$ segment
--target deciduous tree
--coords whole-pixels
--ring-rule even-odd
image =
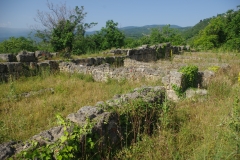
[[[54,51],[63,51],[61,50],[72,51],[73,41],[76,38],[83,37],[85,33],[86,30],[97,24],[95,23],[84,23],[84,19],[88,13],[84,12],[84,8],[82,5],[80,8],[76,5],[75,9],[71,9],[66,6],[66,3],[58,5],[54,5],[54,4],[47,1],[47,6],[50,11],[49,12],[37,11],[37,15],[35,19],[35,21],[39,22],[42,26],[44,28],[35,28],[37,32],[36,35],[39,38],[43,40],[41,41],[48,43],[50,42],[52,44]]]

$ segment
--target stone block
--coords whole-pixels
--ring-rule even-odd
[[[37,63],[37,65],[40,70],[45,69],[50,69],[50,66],[48,62],[41,62]]]
[[[179,98],[174,90],[166,90],[166,92],[167,98],[176,102],[177,100],[178,102],[180,98]]]
[[[198,95],[202,96],[207,95],[207,90],[205,89],[188,89],[186,92],[186,98],[190,98]]]
[[[16,56],[18,62],[36,62],[37,60],[35,56],[35,53],[29,52],[30,53],[23,52],[19,52],[21,53]]]
[[[0,61],[9,62],[16,62],[16,56],[12,54],[0,54]]]
[[[215,76],[215,72],[214,71],[206,70],[204,71],[199,73],[201,77],[201,81],[200,86],[204,88],[208,88],[207,87],[211,79]]]
[[[19,62],[8,62],[7,64],[6,62],[7,68],[8,73],[15,72],[19,72],[20,74],[23,70],[23,64]]]
[[[7,65],[3,63],[0,63],[0,73],[6,73],[7,71]]]
[[[35,57],[39,60],[43,60],[48,59],[52,57],[52,54],[48,53],[50,52],[42,51],[35,51]]]
[[[2,144],[0,144],[0,159],[2,160],[10,158],[10,157],[16,153],[16,149],[15,149],[14,145],[18,144],[17,143],[13,141],[9,141],[11,142],[6,142]]]

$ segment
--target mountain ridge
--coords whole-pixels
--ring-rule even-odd
[[[123,31],[125,33],[126,37],[136,37],[136,38],[142,35],[143,34],[148,34],[150,33],[150,29],[153,28],[162,27],[167,25],[162,24],[158,25],[159,24],[153,24],[153,25],[135,26],[128,26],[119,28],[119,30]],[[24,37],[28,37],[32,31],[31,29],[23,28],[16,28],[0,27],[0,42],[5,40],[11,37],[18,37],[22,36]],[[171,28],[183,29],[187,27],[183,27],[176,25],[170,25]],[[91,35],[95,33],[100,30],[95,30],[97,31],[86,31],[86,35]]]

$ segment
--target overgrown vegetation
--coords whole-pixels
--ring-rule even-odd
[[[0,89],[0,143],[11,140],[24,140],[44,130],[56,125],[55,115],[59,113],[63,117],[57,116],[58,119],[65,128],[65,134],[57,143],[23,153],[20,158],[33,159],[37,157],[44,159],[89,159],[93,158],[98,159],[240,159],[240,105],[239,101],[240,89],[239,54],[221,54],[203,53],[209,58],[217,58],[232,64],[227,72],[214,66],[209,68],[217,73],[208,86],[208,96],[203,98],[197,97],[182,100],[177,104],[166,100],[163,104],[148,104],[139,100],[129,103],[120,110],[113,110],[118,114],[125,133],[121,150],[109,150],[103,154],[97,155],[102,152],[94,152],[95,142],[86,136],[86,145],[80,154],[78,141],[82,134],[91,134],[89,129],[93,125],[89,122],[82,128],[74,125],[72,135],[68,132],[66,128],[73,125],[62,118],[70,113],[75,112],[81,107],[87,105],[93,105],[98,101],[104,101],[116,94],[122,94],[142,85],[158,85],[158,82],[149,82],[145,81],[133,82],[124,79],[120,81],[110,80],[104,83],[94,81],[90,75],[60,73],[51,75],[46,71],[34,77],[27,78],[23,77],[18,80],[10,80],[10,83],[2,83]],[[117,23],[112,20],[108,21],[105,28],[93,35],[89,36],[84,35],[85,30],[95,24],[82,24],[85,14],[82,8],[75,7],[75,14],[65,15],[58,21],[54,27],[47,30],[37,32],[37,36],[43,40],[37,44],[32,40],[24,38],[11,38],[0,44],[0,52],[16,53],[22,50],[34,51],[42,48],[51,51],[70,52],[77,55],[92,52],[97,53],[102,50],[125,47],[133,48],[143,44],[155,44],[169,41],[176,45],[186,44],[180,33],[169,26],[152,29],[150,35],[143,36],[139,39],[125,38],[124,34],[118,30]],[[200,50],[219,49],[225,51],[239,51],[240,42],[239,35],[240,10],[230,11],[199,23],[199,28],[188,34],[185,38],[193,38],[192,45]],[[198,67],[191,65],[180,69],[186,78],[187,84],[184,89],[177,86],[172,86],[181,97],[187,87],[196,87],[196,79]],[[46,88],[53,88],[54,92],[24,97],[18,96],[31,91],[37,91]],[[52,4],[48,4],[50,8],[54,9]],[[37,145],[33,141],[33,148]]]
[[[131,90],[142,85],[153,85],[157,83],[144,81],[138,82],[134,82],[123,80],[118,82],[117,80],[111,80],[111,83],[107,83],[95,82],[91,75],[75,74],[50,74],[46,71],[36,76],[26,78],[22,77],[18,80],[14,80],[9,83],[5,83],[1,84],[0,91],[0,142],[11,140],[25,140],[33,135],[49,128],[55,125],[55,114],[58,113],[64,117],[73,112],[76,112],[80,107],[88,105],[93,105],[97,102],[106,100],[111,98],[116,94],[121,94]],[[41,94],[26,97],[18,96],[33,91],[38,91],[44,89],[49,89],[53,88],[54,92],[45,92]]]
[[[23,37],[15,38],[16,37],[12,37],[0,43],[0,53],[17,53],[24,50],[28,51],[32,51],[32,52],[38,49],[37,45],[32,39]]]
[[[239,57],[235,54],[226,54],[207,53],[201,54],[195,53],[200,57],[217,57],[221,56],[222,61],[231,63],[231,67],[226,71],[222,70],[218,70],[215,77],[208,86],[208,96],[203,99],[199,97],[182,100],[177,104],[167,101],[161,105],[151,105],[138,101],[132,102],[123,109],[115,112],[118,113],[127,134],[123,137],[127,142],[122,144],[123,149],[119,150],[109,150],[100,155],[99,159],[202,159],[239,159],[239,96],[240,92],[239,73]],[[81,107],[85,105],[92,105],[101,100],[106,100],[110,98],[115,94],[125,93],[141,85],[157,85],[145,81],[137,83],[124,80],[119,82],[112,80],[106,83],[95,82],[83,75],[73,74],[60,74],[52,75],[44,74],[34,77],[24,78],[5,84],[1,84],[0,91],[1,98],[0,127],[0,134],[1,142],[12,140],[25,140],[33,135],[50,128],[56,124],[56,113],[60,114],[64,117],[70,113],[75,112]],[[68,139],[59,140],[57,145],[50,145],[35,151],[25,154],[26,158],[39,155],[43,157],[61,156],[69,159],[78,157],[90,159],[101,152],[90,149],[97,143],[92,139],[86,139],[88,147],[84,148],[84,155],[79,155],[71,145],[64,145],[69,140],[75,146],[79,144],[72,141],[76,135],[71,135],[66,133]],[[39,90],[43,88],[52,88],[54,89],[54,93],[46,93],[26,98],[13,96],[26,92]],[[77,128],[76,134],[86,130],[83,128]],[[139,118],[147,115],[147,120]],[[55,150],[60,151],[58,155]],[[192,70],[197,70],[194,66]],[[202,59],[198,62],[202,63]],[[63,146],[59,150],[59,146]]]
[[[178,97],[184,97],[185,91],[189,88],[196,88],[198,84],[197,85],[197,81],[199,77],[198,76],[198,67],[193,65],[189,65],[187,66],[181,67],[179,70],[179,72],[183,73],[183,80],[185,85],[183,86],[178,86],[175,84],[172,85],[173,90],[175,91]]]
[[[208,50],[216,48],[219,48],[224,51],[235,51],[239,52],[240,50],[240,38],[239,40],[240,35],[239,31],[240,29],[238,23],[239,25],[240,19],[240,6],[237,6],[238,10],[234,11],[235,10],[228,10],[226,13],[220,14],[216,17],[211,19],[208,25],[202,30],[199,33],[196,37],[193,42],[193,44],[196,48],[204,50]]]

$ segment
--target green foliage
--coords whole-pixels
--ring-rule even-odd
[[[125,38],[124,41],[124,47],[127,48],[135,48],[139,46],[140,46],[140,42],[137,40],[133,38]]]
[[[185,95],[185,91],[189,88],[193,87],[193,88],[197,86],[198,71],[198,67],[197,66],[189,65],[190,66],[185,66],[180,68],[179,71],[179,72],[183,73],[183,84],[180,84],[184,86],[178,86],[175,84],[172,85],[172,88],[175,92],[179,98],[183,98]]]
[[[75,27],[69,20],[65,21],[61,20],[63,21],[58,22],[58,24],[55,29],[54,27],[51,37],[52,36],[50,41],[54,51],[60,51],[64,50],[67,51],[71,51],[72,49],[72,44],[74,37],[74,29]]]
[[[116,23],[112,20],[108,20],[106,23],[106,27],[101,29],[101,31],[97,34],[100,34],[102,37],[101,49],[103,50],[110,49],[114,47],[117,48],[121,48],[124,44],[124,39],[125,37],[123,33],[117,28],[118,24],[119,23]]]
[[[239,31],[240,29],[239,25],[240,21],[240,10],[232,11],[234,10],[230,10],[226,12],[226,13],[218,15],[219,16],[213,18],[210,20],[208,25],[202,30],[199,33],[194,39],[193,42],[193,46],[201,50],[210,50],[216,48],[220,48],[226,51],[240,51],[240,37],[239,39],[240,33]]]
[[[90,138],[86,135],[91,134],[92,128],[92,123],[88,120],[86,124],[82,127],[75,125],[68,121],[66,121],[59,115],[57,115],[58,123],[63,126],[64,132],[64,133],[55,143],[51,143],[40,147],[38,146],[38,142],[34,141],[30,142],[32,147],[28,150],[22,152],[16,156],[19,156],[16,158],[33,159],[59,159],[64,160],[80,158],[86,159],[89,155],[89,154],[94,147],[94,143],[91,138]],[[81,148],[81,144],[79,141],[83,136],[85,139],[86,144],[85,144],[84,148]],[[79,152],[84,150],[85,149],[84,153],[80,154]]]
[[[15,54],[23,50],[29,51],[33,51],[37,50],[37,47],[34,41],[30,39],[23,37],[16,38],[14,37],[10,37],[9,39],[4,41],[0,43],[0,53],[15,53]]]
[[[213,67],[209,67],[208,70],[210,70],[216,72],[221,68],[218,66],[211,66]]]
[[[184,96],[184,92],[183,88],[178,86],[175,84],[174,85],[173,83],[172,88],[175,92],[178,97],[181,98]]]
[[[212,18],[206,18],[208,19],[199,20],[201,21],[197,23],[197,24],[190,28],[186,30],[181,33],[183,35],[184,39],[188,40],[195,36],[202,30],[207,26]]]
[[[85,19],[86,14],[84,11],[84,7],[78,8],[80,7],[76,6],[74,11],[69,10],[68,12],[66,5],[56,6],[55,6],[51,3],[48,2],[48,7],[51,12],[49,13],[45,13],[38,11],[38,15],[37,19],[47,28],[44,30],[37,30],[37,32],[35,36],[41,39],[44,43],[49,42],[50,42],[54,51],[56,51],[71,52],[74,47],[75,51],[75,52],[80,51],[81,53],[81,49],[77,49],[79,46],[80,43],[80,48],[83,44],[78,42],[81,40],[85,33],[86,29],[88,29],[97,24],[95,23],[83,23],[84,17]],[[76,43],[75,44],[72,42],[76,41]]]
[[[171,44],[175,45],[179,45],[184,44],[184,40],[178,29],[173,28],[169,25],[165,25],[167,26],[163,26],[160,28],[151,28],[150,30],[150,34],[143,34],[143,36],[137,38],[129,38],[129,37],[125,39],[125,43],[124,47],[127,48],[134,48],[138,46],[147,44],[152,45],[153,45],[165,42],[171,42]]]
[[[162,33],[161,34],[160,29],[157,28],[153,28],[152,30],[151,28],[150,39],[151,44],[158,44],[164,42],[165,40]]]
[[[223,30],[224,30],[224,21],[223,17],[220,17],[219,15],[219,17],[212,19],[206,28],[199,33],[198,38],[195,39],[194,44],[194,45],[199,47],[200,49],[207,50],[221,46],[226,38],[226,36]]]
[[[99,31],[92,35],[86,36],[80,36],[75,39],[73,43],[73,54],[79,55],[80,54],[84,54],[88,52],[98,52],[102,50],[105,50],[113,48],[120,48],[124,46],[125,42],[124,40],[125,38],[124,34],[117,28],[118,23],[116,23],[112,20],[108,20],[106,23],[106,27],[104,27]]]
[[[180,72],[182,72],[184,76],[185,79],[184,79],[186,86],[185,86],[186,88],[195,87],[196,85],[197,80],[198,76],[198,67],[193,65],[188,65],[190,66],[185,66],[180,68],[179,71]]]
[[[145,101],[141,99],[137,99],[133,101],[132,101],[125,105],[124,106],[124,110],[123,108],[119,109],[116,109],[117,114],[118,113],[120,121],[120,125],[122,129],[122,133],[124,133],[123,137],[124,146],[128,147],[131,143],[135,143],[140,141],[143,135],[152,135],[154,130],[157,126],[159,121],[159,117],[163,110],[163,106],[159,102],[151,103],[143,102]],[[139,92],[144,92],[144,90],[142,91],[140,90]],[[165,110],[167,113],[167,110],[165,106]],[[164,122],[166,123],[166,119],[164,119],[165,121]]]

